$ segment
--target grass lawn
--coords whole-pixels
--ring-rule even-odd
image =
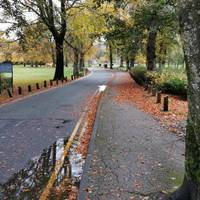
[[[24,67],[20,65],[15,65],[14,68],[14,85],[17,86],[24,85],[33,84],[37,82],[39,83],[45,81],[43,80],[48,80],[53,79],[54,74],[55,70],[55,68],[39,67],[38,68]],[[65,68],[65,77],[70,77],[72,74],[72,69],[70,66],[69,68]]]

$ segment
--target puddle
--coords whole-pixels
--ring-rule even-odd
[[[80,182],[83,171],[83,167],[85,160],[83,159],[81,154],[77,153],[76,148],[78,144],[77,143],[73,143],[68,154],[68,156],[64,157],[64,150],[68,139],[59,139],[53,144],[48,148],[43,150],[43,153],[39,156],[31,159],[28,164],[28,167],[19,171],[19,172],[15,174],[4,184],[0,184],[0,199],[7,200],[16,199],[14,200],[22,199],[24,200],[39,199],[41,194],[45,188],[52,176],[52,174],[56,174],[56,179],[53,183],[53,187],[57,187],[62,184],[63,180],[68,180],[68,183],[78,186]]]

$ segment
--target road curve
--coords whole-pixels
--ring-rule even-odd
[[[82,112],[87,103],[88,100],[98,88],[99,85],[106,84],[113,74],[110,71],[93,69],[91,74],[83,78],[61,87],[44,92],[15,102],[0,106],[0,184],[4,183],[15,173],[26,166],[26,163],[32,158],[41,154],[43,149],[51,145],[55,141],[60,138],[64,138],[70,135]]]

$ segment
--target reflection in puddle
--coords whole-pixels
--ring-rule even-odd
[[[9,179],[7,183],[0,185],[0,199],[8,200],[15,199],[21,199],[26,200],[35,199],[39,199],[40,196],[51,176],[54,171],[57,170],[57,178],[54,184],[54,188],[58,186],[63,182],[63,180],[67,178],[73,184],[77,186],[79,185],[81,177],[83,170],[84,161],[81,154],[77,153],[76,149],[77,145],[76,143],[73,143],[69,153],[66,157],[63,156],[66,143],[67,143],[67,139],[60,139],[52,145],[48,149],[44,149],[42,155],[34,158],[28,163],[28,167],[16,173],[13,177]],[[57,164],[61,162],[61,166],[58,169]]]

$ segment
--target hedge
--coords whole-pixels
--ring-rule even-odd
[[[161,70],[150,72],[147,71],[146,67],[141,66],[137,66],[132,69],[131,72],[135,81],[139,84],[142,85],[146,84],[150,84],[152,85],[163,92],[166,93],[182,96],[183,98],[187,98],[187,81],[186,74],[184,70],[177,70],[170,68],[166,68],[163,70]]]

